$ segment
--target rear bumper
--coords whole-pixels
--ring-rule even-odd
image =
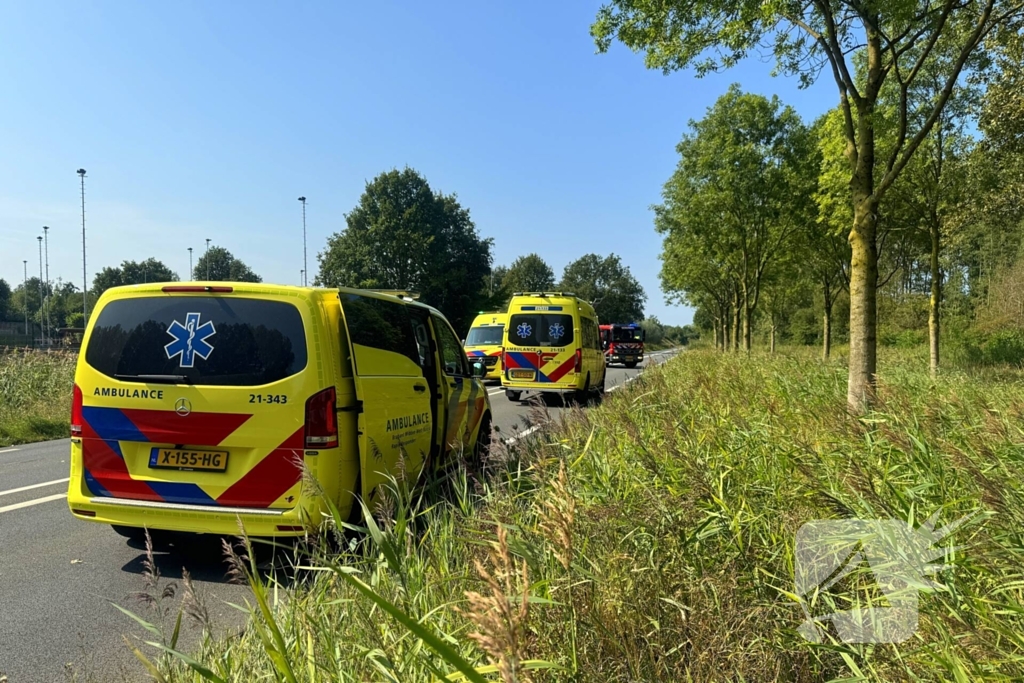
[[[637,354],[617,354],[606,356],[607,362],[642,362],[644,359],[644,353],[639,353]]]
[[[238,535],[240,523],[248,535],[258,537],[270,537],[303,536],[307,527],[319,524],[320,516],[319,505],[307,503],[288,510],[217,507],[100,497],[86,497],[69,492],[68,503],[73,515],[82,520],[110,525],[205,534]],[[294,527],[284,531],[279,527]]]
[[[526,391],[559,394],[573,393],[582,390],[581,381],[578,379],[571,383],[559,382],[561,383],[545,383],[514,381],[510,380],[506,377],[502,377],[502,387],[507,391]]]

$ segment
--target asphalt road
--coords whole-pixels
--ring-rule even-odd
[[[153,638],[113,606],[120,605],[172,631],[172,616],[163,617],[131,596],[146,589],[143,574],[144,551],[104,526],[72,519],[64,500],[67,483],[69,442],[61,440],[11,448],[0,448],[0,682],[6,674],[8,683],[25,683],[92,680],[98,681],[145,680],[145,671],[126,646],[124,636],[137,643],[139,638]],[[156,553],[155,560],[162,577],[160,591],[168,581],[180,582],[183,568],[189,571],[221,633],[242,627],[246,617],[226,603],[244,604],[249,590],[227,583],[217,538],[196,546]],[[507,401],[500,386],[489,387],[494,424],[505,441],[524,438],[543,426],[530,418],[555,419],[560,409],[553,403],[544,409],[546,416],[524,403]],[[607,389],[613,391],[641,373],[643,366],[637,369],[609,368]],[[180,645],[186,648],[199,636],[197,629],[185,623]],[[671,352],[655,353],[646,363],[663,361]],[[177,599],[162,603],[170,611],[176,609]]]

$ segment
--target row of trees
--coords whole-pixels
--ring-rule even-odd
[[[79,327],[83,325],[82,300],[81,290],[72,283],[60,280],[50,283],[43,282],[37,277],[33,277],[13,288],[0,278],[0,321],[18,322],[25,320],[27,310],[29,322],[52,330],[63,327]],[[124,261],[120,266],[104,268],[95,275],[89,294],[90,309],[101,294],[111,287],[152,282],[179,281],[179,275],[158,259],[152,257],[142,261]],[[216,281],[261,282],[261,277],[224,247],[212,247],[195,262],[194,275],[197,279],[207,279]]]
[[[478,310],[504,308],[513,292],[562,289],[593,302],[601,320],[626,321],[642,319],[645,293],[618,256],[588,254],[567,265],[557,284],[551,267],[537,253],[520,257],[509,266],[492,267],[493,239],[480,237],[467,209],[461,206],[456,196],[435,192],[419,172],[407,168],[385,172],[368,182],[357,206],[346,215],[346,228],[330,237],[325,250],[318,254],[319,272],[314,283],[323,286],[416,291],[422,300],[440,309],[458,330],[467,330]]]
[[[879,288],[896,281],[907,291],[928,282],[931,305],[933,368],[937,368],[941,292],[944,274],[973,302],[986,294],[976,263],[984,251],[971,234],[992,243],[1005,227],[1020,232],[1019,218],[1007,214],[1006,182],[1019,182],[1000,175],[1020,144],[1020,34],[1024,3],[1019,0],[853,2],[764,3],[759,0],[614,0],[600,10],[591,30],[601,51],[617,40],[646,55],[647,66],[668,72],[693,67],[699,77],[732,66],[754,50],[767,48],[775,54],[780,72],[798,76],[806,86],[823,73],[834,81],[840,98],[837,110],[807,129],[788,109],[732,90],[682,142],[680,168],[666,187],[666,200],[658,212],[658,227],[666,236],[664,277],[670,289],[696,304],[724,335],[746,339],[755,313],[763,305],[770,317],[801,291],[798,281],[819,281],[825,314],[836,297],[846,297],[849,307],[849,405],[863,411],[872,402],[877,358]],[[695,258],[715,263],[726,275],[711,282],[693,272],[678,274]],[[987,99],[977,124],[985,139],[977,142],[963,132],[977,96]],[[957,215],[964,218],[957,237],[970,253],[943,267],[943,254],[951,256],[957,242],[942,232],[952,229]],[[715,232],[680,213],[684,206],[700,211],[704,220],[732,235],[728,240],[697,237]],[[706,158],[706,139],[717,135],[732,146],[722,152],[734,165]],[[986,211],[962,211],[950,181],[974,201],[989,196]],[[716,121],[736,114],[740,130],[730,135]],[[929,248],[926,268],[918,250],[925,233]],[[757,192],[757,200],[737,197],[740,186]],[[733,210],[743,204],[751,213],[742,224]],[[678,187],[697,191],[703,200],[685,198]],[[794,195],[765,194],[771,187]],[[798,244],[810,246],[796,258]],[[964,181],[953,180],[963,167]],[[799,278],[784,273],[797,269]]]

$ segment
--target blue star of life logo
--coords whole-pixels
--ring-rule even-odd
[[[214,348],[207,340],[211,336],[217,333],[211,320],[199,325],[201,313],[188,313],[184,325],[176,320],[167,328],[167,333],[173,337],[173,341],[165,345],[165,349],[168,359],[172,359],[176,356],[180,356],[179,367],[186,368],[192,368],[194,364],[194,359],[196,355],[204,360],[208,359]]]
[[[532,326],[525,322],[520,324],[517,328],[517,332],[518,336],[524,339],[532,335]]]
[[[560,338],[564,335],[565,330],[563,325],[557,323],[549,326],[549,337],[556,340]]]

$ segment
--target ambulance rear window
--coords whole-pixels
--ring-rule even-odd
[[[512,315],[508,325],[508,338],[510,343],[519,346],[540,346],[544,347],[559,346],[567,346],[573,344],[573,319],[571,315],[561,314],[530,313]]]
[[[85,354],[86,363],[110,378],[145,381],[144,376],[184,376],[191,384],[226,386],[257,386],[277,381],[300,372],[307,364],[306,340],[302,318],[297,308],[288,303],[267,300],[204,296],[159,296],[111,301],[101,310],[93,328]]]

